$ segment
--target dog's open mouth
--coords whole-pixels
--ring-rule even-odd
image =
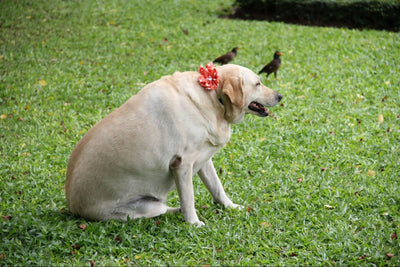
[[[270,111],[261,104],[257,102],[254,101],[250,103],[248,107],[249,109],[256,112],[259,116],[263,116],[264,117],[269,115]]]

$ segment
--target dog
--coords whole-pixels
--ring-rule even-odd
[[[71,213],[93,220],[124,220],[142,217],[154,217],[168,212],[181,211],[186,221],[197,226],[203,226],[196,213],[192,177],[197,173],[211,194],[215,202],[230,208],[240,208],[227,197],[213,165],[212,158],[217,151],[226,145],[230,138],[230,124],[238,123],[244,119],[245,114],[252,114],[266,118],[269,114],[267,107],[276,105],[283,98],[280,94],[262,84],[258,75],[249,69],[237,65],[229,64],[215,68],[218,75],[218,85],[215,90],[206,90],[199,82],[199,72],[192,71],[175,73],[148,84],[130,99],[91,128],[77,144],[70,157],[67,168],[65,190],[67,204]],[[165,204],[168,193],[176,188],[178,192],[181,208],[171,208]]]

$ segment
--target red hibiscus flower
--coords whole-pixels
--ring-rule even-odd
[[[201,74],[198,79],[199,83],[203,87],[207,90],[213,90],[217,89],[219,81],[219,79],[217,71],[215,65],[211,62],[206,65],[206,69],[201,64],[199,67],[199,73]]]

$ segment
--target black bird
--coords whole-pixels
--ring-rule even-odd
[[[277,51],[274,53],[273,60],[266,65],[260,70],[259,74],[264,73],[264,72],[267,73],[267,78],[268,80],[268,76],[272,73],[274,73],[275,78],[277,78],[277,72],[281,64],[280,56],[283,56],[283,54],[278,51]]]
[[[240,49],[240,47],[234,47],[231,51],[217,58],[212,62],[215,63],[220,63],[222,65],[226,64],[233,60],[238,52],[236,51]]]

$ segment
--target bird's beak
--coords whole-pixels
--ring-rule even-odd
[[[280,52],[276,54],[280,55],[278,56],[284,56],[284,54]]]
[[[238,49],[241,49],[243,47],[239,46],[238,45]]]

